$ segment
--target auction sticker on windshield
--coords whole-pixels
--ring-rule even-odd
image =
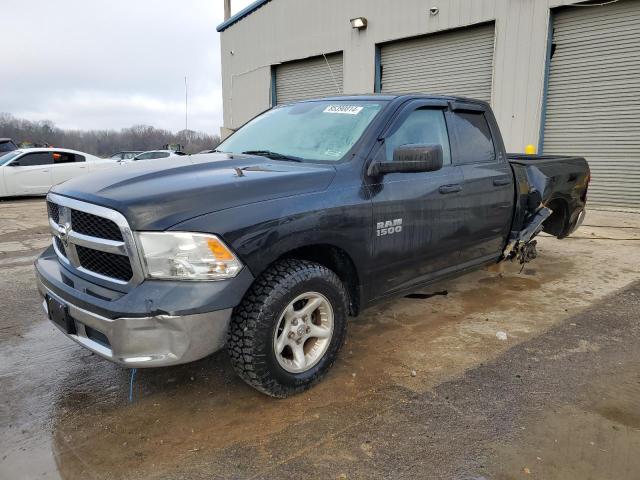
[[[363,108],[362,106],[348,105],[342,105],[336,104],[338,105],[330,105],[325,108],[323,112],[326,113],[334,113],[355,115],[359,114]]]

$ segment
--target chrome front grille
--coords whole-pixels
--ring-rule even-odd
[[[61,263],[76,273],[95,278],[99,282],[107,285],[130,286],[141,282],[143,277],[142,269],[132,232],[126,220],[119,212],[106,208],[54,194],[48,194],[47,201],[50,227],[53,235],[53,245]]]
[[[116,223],[108,219],[81,211],[71,209],[71,223],[75,232],[95,237],[122,242],[123,240],[122,233]]]

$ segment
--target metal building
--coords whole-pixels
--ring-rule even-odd
[[[217,27],[221,35],[221,52],[224,117],[223,136],[238,127],[258,113],[280,103],[339,93],[393,93],[414,92],[462,95],[491,101],[509,150],[521,152],[526,144],[535,144],[542,153],[574,154],[586,156],[592,168],[591,203],[640,208],[640,0],[601,0],[597,1],[553,0],[259,0]]]

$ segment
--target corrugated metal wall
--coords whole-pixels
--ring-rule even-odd
[[[381,92],[386,93],[425,93],[466,96],[491,102],[495,26],[492,24],[477,26],[386,44],[381,47]]]
[[[280,104],[318,97],[343,94],[343,56],[341,52],[281,64],[276,67],[276,103]]]
[[[554,35],[555,51],[550,64],[547,104],[544,134],[544,154],[572,154],[586,156],[593,173],[588,200],[595,203],[633,207],[640,207],[640,1],[624,0],[616,4],[591,8],[568,8],[558,11],[554,16]]]

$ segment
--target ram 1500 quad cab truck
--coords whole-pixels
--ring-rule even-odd
[[[53,243],[35,262],[38,284],[49,319],[68,337],[101,356],[126,367],[156,367],[194,361],[226,346],[233,365],[245,382],[276,398],[302,391],[318,381],[332,365],[344,340],[348,319],[376,302],[407,293],[441,279],[508,259],[526,262],[535,257],[535,236],[542,230],[561,239],[575,230],[583,218],[590,172],[584,158],[507,155],[494,115],[487,103],[461,98],[419,95],[388,96],[371,95],[316,99],[273,108],[250,121],[222,143],[214,153],[143,162],[74,179],[53,187],[46,198]]]

